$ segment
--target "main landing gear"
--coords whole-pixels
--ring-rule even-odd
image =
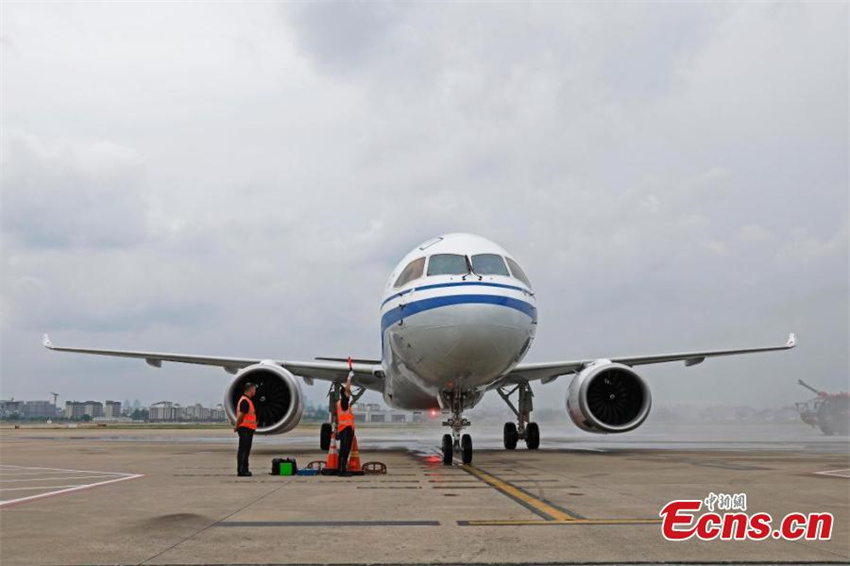
[[[468,434],[461,434],[464,428],[470,426],[470,422],[462,416],[463,406],[463,395],[460,391],[448,396],[451,404],[452,416],[442,424],[451,427],[451,434],[445,434],[442,439],[443,464],[448,465],[452,465],[454,454],[458,450],[461,454],[461,460],[463,464],[471,464],[473,455],[473,448],[471,436]]]
[[[505,448],[509,450],[515,449],[519,440],[524,440],[528,449],[534,450],[539,448],[540,438],[540,433],[538,424],[530,421],[533,404],[533,394],[528,383],[524,381],[509,390],[503,386],[496,390],[517,417],[517,425],[511,422],[505,423],[503,431],[503,439]],[[518,409],[513,403],[510,398],[514,393],[518,394]]]

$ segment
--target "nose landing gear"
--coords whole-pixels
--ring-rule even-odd
[[[442,439],[443,464],[448,465],[452,464],[455,451],[460,451],[462,463],[466,465],[472,463],[473,451],[472,440],[470,434],[461,434],[463,429],[471,425],[470,421],[462,417],[463,405],[463,396],[461,392],[450,395],[452,416],[442,424],[451,428],[451,434],[445,434]]]
[[[501,387],[496,390],[517,417],[517,424],[511,423],[504,423],[503,436],[504,447],[509,450],[515,449],[519,440],[524,440],[529,450],[539,449],[540,433],[538,424],[530,421],[533,404],[533,395],[529,383],[524,381],[509,391],[506,387]],[[513,403],[510,398],[516,392],[518,396],[518,409]]]

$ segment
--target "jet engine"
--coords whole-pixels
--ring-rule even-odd
[[[618,433],[630,431],[641,425],[648,416],[651,406],[651,393],[645,381],[630,367],[605,360],[598,360],[587,367],[574,377],[569,387],[566,404],[569,415],[574,424],[583,430],[596,433]]]
[[[240,371],[225,393],[224,406],[228,418],[235,423],[238,402],[244,391],[245,383],[252,382],[258,387],[253,401],[258,423],[257,433],[266,434],[280,434],[292,430],[300,421],[303,411],[303,397],[298,379],[285,369],[272,363],[264,362],[250,366]]]

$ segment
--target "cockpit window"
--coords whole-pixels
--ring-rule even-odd
[[[450,254],[437,254],[430,257],[427,273],[428,276],[441,275],[465,275],[469,272],[466,257],[462,255]]]
[[[517,279],[521,281],[531,288],[531,284],[528,278],[524,272],[517,263],[517,262],[510,258],[505,258],[510,268],[512,275]]]
[[[508,270],[501,256],[494,254],[481,254],[477,255],[473,255],[471,259],[474,273],[477,275],[492,275],[509,276]]]
[[[412,261],[406,266],[399,276],[395,283],[394,287],[401,287],[410,282],[421,277],[423,273],[425,261],[424,257]]]

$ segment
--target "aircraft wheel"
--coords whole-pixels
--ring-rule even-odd
[[[445,434],[442,439],[443,465],[451,465],[453,460],[453,443],[452,438],[450,434]]]
[[[529,450],[535,450],[539,448],[540,440],[540,436],[539,427],[537,423],[532,422],[527,425],[526,432],[526,445]]]
[[[330,423],[324,423],[321,425],[320,436],[320,447],[322,451],[328,451],[330,447],[332,432],[332,427]]]
[[[464,434],[461,440],[462,456],[462,460],[463,464],[470,464],[472,461],[473,451],[472,440],[470,434]]]
[[[514,450],[516,447],[519,439],[516,423],[509,422],[504,424],[503,435],[504,447],[509,450]]]

